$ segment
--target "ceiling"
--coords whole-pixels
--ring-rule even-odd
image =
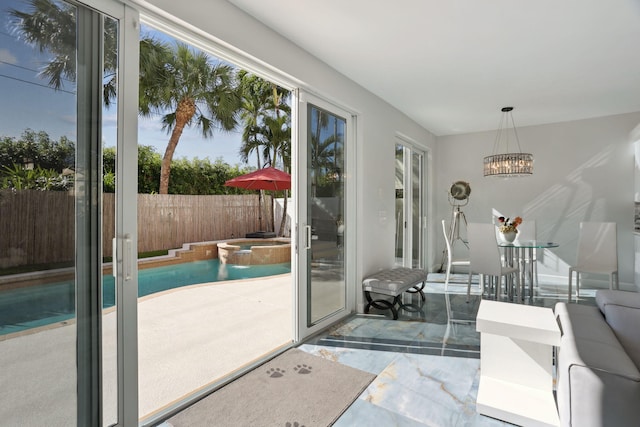
[[[640,111],[640,0],[483,0],[228,0],[235,5],[349,78],[385,100],[436,135],[446,135],[496,129],[499,123],[501,106],[515,106],[513,115],[516,126],[543,124]]]

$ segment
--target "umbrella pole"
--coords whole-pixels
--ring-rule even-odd
[[[263,230],[262,225],[262,220],[263,210],[262,206],[263,194],[263,190],[259,190],[259,208],[258,212],[259,214],[258,218],[259,222],[259,230]]]
[[[272,231],[275,232],[275,190],[272,194],[271,201],[271,217]]]

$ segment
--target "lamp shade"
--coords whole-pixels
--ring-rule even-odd
[[[513,120],[512,113],[513,107],[502,107],[502,116],[494,145],[494,154],[484,157],[484,176],[509,177],[519,177],[532,175],[533,171],[533,155],[529,153],[522,153],[520,147],[517,131]],[[519,152],[509,152],[509,131],[508,129],[509,121],[511,121],[512,129]],[[504,153],[499,152],[501,148],[504,148]]]
[[[484,157],[484,176],[491,176],[514,177],[532,175],[533,171],[533,155],[529,153],[513,153],[497,154]]]

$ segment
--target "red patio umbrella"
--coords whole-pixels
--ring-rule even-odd
[[[273,167],[267,167],[232,179],[225,182],[225,186],[235,187],[254,190],[268,190],[275,191],[291,189],[291,176],[287,173]],[[261,229],[262,227],[262,198],[260,195],[259,202],[259,223]]]
[[[239,176],[230,180],[226,181],[224,185],[234,187],[256,190],[266,190],[277,191],[291,188],[291,176],[287,173],[273,167],[268,167],[243,175]]]

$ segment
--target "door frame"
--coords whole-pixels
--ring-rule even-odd
[[[117,272],[116,283],[117,305],[118,379],[118,426],[133,426],[139,424],[138,391],[138,321],[137,317],[138,303],[137,233],[138,161],[138,101],[139,71],[139,40],[140,20],[138,12],[125,4],[119,41],[120,66],[118,116],[116,176],[122,177],[116,183],[116,256],[113,261],[120,267]]]
[[[429,207],[428,198],[431,193],[429,184],[432,180],[428,177],[429,167],[430,151],[426,148],[420,146],[409,138],[398,134],[395,139],[394,146],[394,156],[396,147],[401,146],[403,147],[403,190],[403,212],[405,223],[403,238],[403,249],[402,266],[413,267],[413,250],[414,224],[412,220],[413,210],[413,176],[412,172],[413,156],[417,153],[421,158],[419,184],[418,191],[420,195],[419,208],[420,209],[418,231],[421,243],[419,261],[419,268],[427,269],[430,250],[430,244],[428,239],[429,221],[430,216],[428,212]]]
[[[292,164],[294,183],[296,188],[294,228],[295,254],[292,272],[295,281],[294,302],[295,322],[294,329],[295,341],[299,342],[356,311],[356,306],[356,238],[357,234],[356,205],[356,169],[357,115],[345,109],[301,88],[293,92],[292,105],[293,114],[292,119],[295,140],[292,145]],[[345,302],[344,308],[326,316],[313,324],[308,324],[309,315],[307,302],[308,296],[308,275],[310,266],[307,261],[307,251],[310,244],[310,238],[305,230],[311,225],[307,224],[308,210],[307,206],[308,198],[307,160],[308,152],[308,105],[313,105],[345,119],[346,123],[344,155],[345,160],[344,187],[345,234],[343,238],[345,247],[344,258]]]
[[[137,305],[138,293],[137,276],[137,164],[138,90],[139,60],[139,35],[140,21],[138,11],[116,0],[70,0],[71,4],[75,3],[118,21],[118,83],[116,161],[116,198],[115,251],[113,255],[113,266],[115,270],[117,333],[117,426],[138,426],[138,384]],[[92,340],[95,347],[92,353],[100,355],[102,337],[101,318],[94,324],[92,332],[96,338]],[[92,400],[98,399],[102,406],[104,397],[100,381],[91,388]],[[101,355],[97,359],[91,355],[91,362],[93,371],[97,370],[102,376]],[[103,152],[101,138],[92,149],[99,153]],[[84,350],[79,349],[78,360],[89,357]],[[85,416],[102,417],[101,411]],[[79,421],[82,413],[90,408],[79,408]],[[99,311],[92,315],[102,317],[101,306]],[[103,419],[93,420],[102,425]],[[101,234],[101,227],[96,232]]]

